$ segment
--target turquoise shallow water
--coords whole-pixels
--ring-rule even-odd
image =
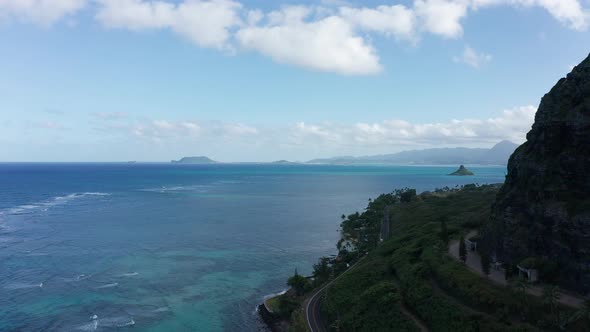
[[[413,187],[421,191],[439,187],[470,183],[498,183],[504,180],[505,167],[469,167],[478,175],[474,177],[446,177],[455,167],[361,167],[289,165],[216,165],[120,164],[0,164],[0,330],[105,331],[130,328],[142,331],[253,331],[265,329],[255,313],[255,307],[267,294],[284,290],[286,278],[296,269],[307,274],[318,257],[334,253],[340,214],[362,210],[369,198],[402,187]]]

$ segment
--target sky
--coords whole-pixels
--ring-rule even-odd
[[[590,0],[367,0],[363,1],[257,0],[0,0],[0,161],[167,161],[185,156],[206,156],[219,161],[270,161],[283,159],[303,161],[320,157],[379,154],[434,147],[490,147],[503,139],[523,143],[543,94],[590,53]]]

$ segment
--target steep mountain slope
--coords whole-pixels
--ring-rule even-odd
[[[560,283],[574,289],[590,291],[590,106],[590,56],[565,77],[561,79],[551,91],[543,97],[532,130],[528,133],[526,142],[516,150],[510,159],[506,181],[499,194],[485,236],[492,250],[505,262],[517,264],[524,259],[530,257],[558,264],[559,278]]]

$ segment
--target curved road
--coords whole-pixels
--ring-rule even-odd
[[[354,264],[336,278],[328,283],[312,294],[310,298],[306,300],[306,302],[304,305],[305,311],[305,315],[308,327],[311,332],[325,332],[327,331],[325,327],[321,318],[319,305],[322,292],[333,283],[341,277],[355,268],[366,256],[365,256],[360,259]]]

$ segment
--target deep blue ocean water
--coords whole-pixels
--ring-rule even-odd
[[[470,167],[477,175],[473,177],[447,177],[457,167],[382,167],[299,165],[185,165],[158,164],[0,164],[0,330],[47,331],[105,331],[128,328],[140,331],[255,331],[265,329],[254,310],[264,296],[285,289],[285,279],[296,269],[307,274],[318,257],[335,253],[340,215],[362,210],[370,198],[397,188],[412,187],[421,191],[467,183],[498,183],[504,181],[505,167]]]

